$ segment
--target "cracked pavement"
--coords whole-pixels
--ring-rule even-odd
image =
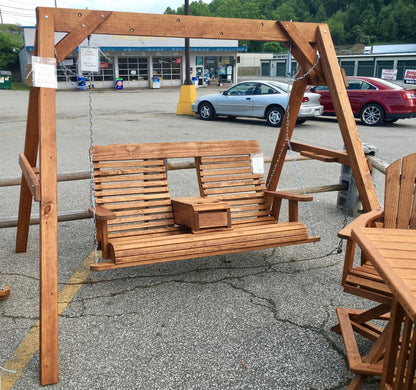
[[[47,387],[53,389],[228,389],[294,390],[313,389],[332,390],[345,389],[352,377],[348,368],[341,336],[332,332],[330,327],[337,323],[335,310],[337,306],[364,308],[370,306],[368,302],[342,292],[340,281],[344,254],[331,253],[338,245],[337,231],[342,227],[344,213],[336,209],[337,193],[315,194],[311,209],[316,230],[322,239],[317,243],[157,264],[89,274],[74,298],[69,302],[59,321],[60,365],[60,383]],[[275,131],[260,121],[247,120],[204,122],[192,117],[174,115],[179,94],[177,89],[162,90],[102,91],[93,94],[95,143],[146,142],[215,139],[258,139],[266,157],[274,151]],[[15,228],[2,229],[0,244],[0,283],[11,286],[11,297],[0,304],[0,367],[12,358],[15,350],[38,320],[38,279],[39,227],[31,226],[27,253],[14,253]],[[88,170],[88,92],[58,91],[58,172]],[[23,149],[27,92],[0,91],[7,113],[0,123],[3,142],[0,146],[2,156],[1,177],[19,176],[17,157]],[[59,223],[59,279],[61,290],[93,249],[92,220]],[[359,127],[363,142],[377,145],[383,152],[381,157],[389,161],[411,152],[413,143],[405,140],[414,136],[415,120],[394,123],[396,137],[392,140],[388,129],[378,128],[376,140],[373,129]],[[294,139],[342,150],[342,141],[334,120],[308,121],[295,129]],[[86,180],[58,185],[59,211],[86,209],[89,205],[89,186]],[[341,167],[314,161],[299,163],[306,186],[338,183]],[[195,195],[197,190],[196,177],[191,171],[169,172],[172,197]],[[40,389],[37,351],[14,384],[13,389]],[[3,203],[1,218],[17,215],[19,187],[1,188]],[[292,167],[283,170],[280,188],[299,187]],[[376,190],[382,197],[384,177],[376,173]],[[379,382],[375,377],[362,387],[369,390],[378,388]],[[310,225],[306,208],[300,206],[300,219]],[[389,146],[393,142],[401,146],[393,151]],[[364,351],[368,346],[363,339],[360,346]],[[39,213],[34,203],[33,214]],[[108,106],[114,114],[108,115]]]

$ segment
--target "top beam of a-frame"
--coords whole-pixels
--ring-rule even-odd
[[[94,30],[94,34],[107,34],[137,36],[151,36],[189,38],[222,39],[252,40],[269,41],[289,42],[288,36],[276,21],[264,20],[240,19],[196,16],[144,14],[113,11],[109,17]],[[89,15],[101,11],[54,8],[44,8],[46,14],[55,13],[55,32],[69,32]],[[317,23],[296,23],[302,35],[302,39],[311,43],[317,43]],[[109,11],[102,11],[103,19]]]

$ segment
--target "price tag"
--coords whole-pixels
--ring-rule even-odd
[[[32,56],[32,78],[33,86],[36,87],[50,88],[57,89],[57,79],[56,60],[55,58],[51,58]]]
[[[252,173],[255,174],[264,174],[264,162],[263,153],[258,153],[260,154],[250,154],[251,162]]]

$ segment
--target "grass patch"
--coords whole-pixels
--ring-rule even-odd
[[[29,88],[26,84],[19,82],[12,82],[12,90],[16,90],[27,91],[29,90]]]

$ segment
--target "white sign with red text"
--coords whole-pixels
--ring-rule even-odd
[[[416,70],[406,70],[405,72],[404,79],[404,83],[407,84],[416,84]]]
[[[397,76],[397,69],[382,69],[382,71],[381,78],[387,80],[396,80]]]

